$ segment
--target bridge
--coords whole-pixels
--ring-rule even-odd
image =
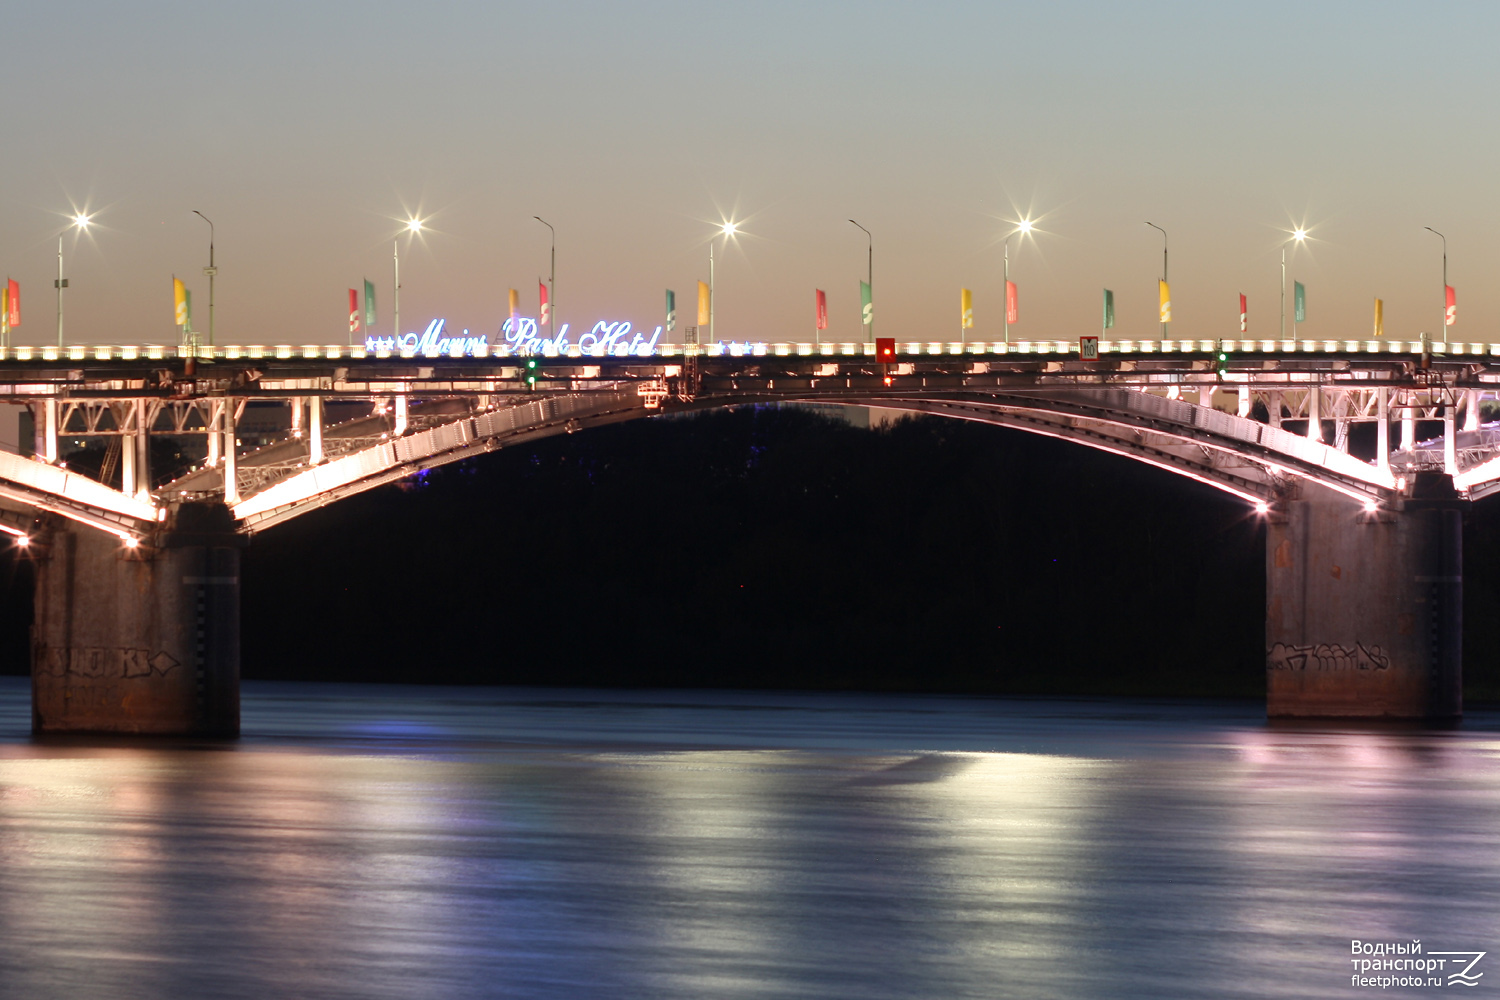
[[[1271,716],[1452,717],[1461,714],[1462,517],[1465,505],[1500,490],[1500,424],[1485,424],[1482,406],[1500,393],[1500,344],[1419,341],[1106,340],[1085,360],[1076,341],[667,344],[620,341],[527,353],[469,338],[425,339],[420,349],[375,341],[373,349],[338,345],[13,347],[0,350],[0,400],[24,407],[25,454],[0,453],[0,527],[35,558],[37,585],[32,665],[34,730],[231,734],[239,729],[239,553],[255,534],[310,510],[420,471],[524,441],[656,414],[758,402],[814,402],[873,406],[989,423],[1070,441],[1142,461],[1230,492],[1267,520],[1267,708]],[[67,461],[69,443],[98,461]]]

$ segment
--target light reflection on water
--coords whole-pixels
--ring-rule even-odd
[[[1350,990],[1349,940],[1422,941],[1427,949],[1500,949],[1500,717],[1478,713],[1456,731],[1267,728],[1254,704],[996,700],[862,695],[399,688],[246,684],[243,739],[233,744],[29,741],[25,681],[0,677],[0,997],[55,997],[1321,997]]]

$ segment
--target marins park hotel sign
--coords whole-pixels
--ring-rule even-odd
[[[542,339],[536,319],[524,318],[506,319],[499,334],[512,354],[567,355],[571,347],[577,347],[584,356],[649,356],[655,353],[663,329],[658,325],[649,338],[639,331],[633,332],[630,321],[599,321],[574,344],[569,342],[569,325],[564,324],[553,339]],[[426,355],[451,355],[456,349],[468,357],[490,346],[488,335],[471,336],[466,329],[461,336],[453,337],[445,332],[445,319],[434,319],[421,335],[413,333],[389,337],[367,336],[365,343],[366,351]]]

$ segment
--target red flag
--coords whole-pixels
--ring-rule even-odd
[[[21,325],[21,316],[19,302],[19,283],[13,279],[8,279],[9,325],[12,329]]]
[[[1015,324],[1018,320],[1018,300],[1017,287],[1014,282],[1006,281],[1006,325]]]
[[[1239,295],[1240,317],[1240,332],[1243,334],[1247,332],[1247,302],[1246,295],[1242,293]]]
[[[539,279],[539,304],[540,302],[538,326],[548,326],[550,321],[550,306],[546,284]]]
[[[1456,299],[1454,286],[1449,285],[1445,285],[1445,326],[1453,326],[1456,316]]]
[[[360,329],[360,314],[358,296],[358,291],[352,288],[348,290],[349,302],[349,333],[352,335],[358,333]]]
[[[827,330],[827,314],[826,295],[824,291],[820,289],[816,289],[816,330]]]

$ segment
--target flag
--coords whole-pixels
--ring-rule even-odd
[[[376,323],[376,296],[374,284],[365,278],[364,283],[364,325],[367,332],[373,329]]]
[[[827,316],[826,293],[820,289],[815,289],[815,327],[818,331],[827,329]]]
[[[1243,334],[1247,333],[1247,297],[1242,292],[1239,296],[1240,320],[1240,333]]]
[[[517,317],[519,313],[519,292],[513,288],[509,290],[509,314],[512,319]]]
[[[188,321],[188,311],[186,290],[182,281],[174,277],[173,282],[175,322],[177,326],[185,326]]]
[[[358,296],[358,291],[355,289],[348,289],[349,307],[349,313],[348,317],[349,325],[349,332],[351,336],[359,332],[360,326],[360,314]]]
[[[539,291],[539,311],[538,326],[548,326],[551,318],[551,306],[548,295],[548,287],[539,277],[538,281]]]
[[[0,287],[0,334],[8,334],[9,330],[9,325],[8,321],[9,313],[9,291],[8,287]]]
[[[873,321],[873,312],[872,289],[870,283],[861,281],[860,285],[862,312],[862,325],[871,326]]]
[[[7,282],[8,298],[8,307],[9,327],[13,329],[21,325],[19,282],[9,278]]]
[[[711,310],[711,296],[710,287],[700,280],[698,284],[698,312],[697,322],[700,327],[709,326]]]
[[[965,329],[972,328],[973,324],[972,291],[964,287],[961,291],[961,327]]]
[[[675,293],[673,290],[668,289],[665,296],[666,308],[666,332],[674,331],[676,320]]]
[[[1169,283],[1162,278],[1159,282],[1159,305],[1160,323],[1165,324],[1171,322],[1171,301]]]
[[[1450,326],[1454,325],[1456,314],[1456,299],[1454,286],[1449,285],[1445,285],[1445,326]]]
[[[185,319],[186,329],[191,330],[191,314],[192,310],[191,301],[191,291],[186,289],[184,293],[186,321]]]
[[[1375,338],[1383,336],[1383,301],[1379,298],[1374,298],[1374,321],[1373,330]]]
[[[1299,282],[1294,282],[1294,322],[1303,322],[1306,318],[1306,299],[1304,286]]]
[[[1115,324],[1115,309],[1113,292],[1108,289],[1104,289],[1103,294],[1103,306],[1102,329],[1108,329],[1113,328]]]
[[[1018,320],[1018,292],[1016,284],[1010,281],[1006,281],[1006,325],[1015,324]]]

